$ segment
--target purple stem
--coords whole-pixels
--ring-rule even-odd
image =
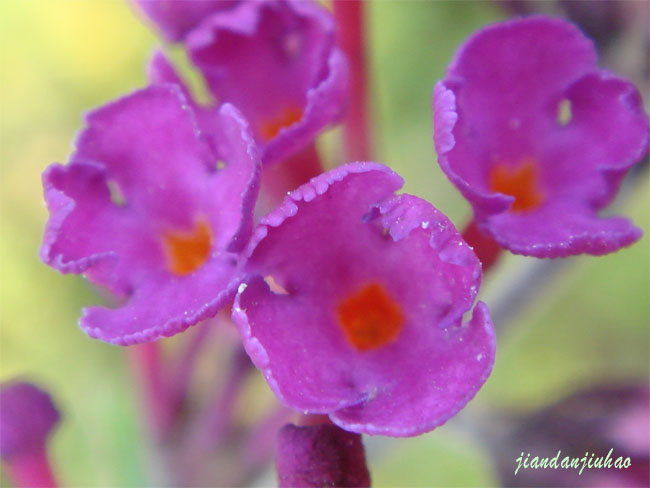
[[[176,410],[180,409],[185,400],[198,359],[200,350],[206,342],[209,335],[212,329],[219,324],[212,320],[208,320],[196,326],[196,329],[189,338],[185,348],[182,352],[174,368],[175,374],[169,387],[171,403],[176,407]]]
[[[245,384],[245,380],[254,369],[248,356],[243,347],[237,346],[232,358],[229,372],[222,389],[216,393],[209,403],[207,408],[199,418],[196,424],[196,434],[198,441],[198,447],[202,450],[212,448],[222,443],[233,424],[234,407]]]
[[[273,459],[277,432],[295,416],[295,412],[282,405],[277,405],[255,428],[248,432],[243,444],[243,453],[242,457],[246,472],[251,473],[257,472]]]
[[[216,448],[227,440],[233,426],[234,407],[245,385],[245,379],[254,369],[252,364],[242,346],[238,344],[233,353],[229,370],[223,384],[215,391],[199,416],[195,418],[189,429],[183,450],[183,460],[184,478],[187,483],[194,482],[198,472],[200,477],[201,467],[207,456],[213,454]]]
[[[139,386],[143,407],[143,416],[149,427],[155,439],[161,439],[166,436],[171,426],[173,418],[168,389],[163,382],[164,374],[159,345],[157,341],[128,347],[127,350],[134,375]]]

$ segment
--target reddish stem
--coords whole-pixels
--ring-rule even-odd
[[[263,169],[262,184],[258,201],[258,213],[264,215],[281,203],[285,195],[321,173],[323,169],[319,155],[314,142],[305,148],[284,160],[278,163],[267,166]]]
[[[127,349],[134,373],[138,382],[143,404],[143,415],[149,423],[154,435],[160,438],[165,436],[171,426],[173,419],[173,414],[169,400],[169,395],[164,383],[159,344],[154,342],[127,347]]]
[[[338,43],[348,57],[350,68],[350,100],[347,113],[344,122],[344,141],[347,161],[366,161],[371,159],[372,153],[371,141],[372,137],[369,121],[369,102],[368,98],[365,41],[364,8],[366,7],[363,0],[341,0],[333,2],[334,14],[338,29]]]
[[[213,328],[219,325],[215,320],[210,319],[196,325],[193,330],[189,330],[185,333],[188,337],[185,347],[174,365],[174,369],[169,388],[169,400],[172,409],[180,409],[185,401],[199,357],[202,348],[208,341],[209,335]]]
[[[234,428],[234,421],[235,407],[245,386],[245,382],[250,373],[255,369],[243,347],[238,345],[233,352],[229,369],[226,374],[223,384],[210,398],[206,408],[201,415],[196,418],[189,442],[192,449],[192,457],[198,457],[203,453],[208,452],[225,441],[230,430]]]
[[[208,397],[208,401],[199,414],[193,417],[185,435],[183,448],[181,469],[183,485],[204,484],[206,461],[221,448],[230,449],[236,428],[235,422],[236,406],[244,390],[248,376],[255,370],[253,365],[243,347],[238,343],[232,353],[229,368],[225,373],[222,384],[217,382],[215,391]],[[235,485],[229,479],[227,485]],[[237,471],[233,468],[231,476]]]
[[[469,246],[473,247],[474,251],[478,257],[482,265],[483,273],[487,272],[498,260],[501,254],[502,250],[501,246],[491,237],[481,232],[478,228],[475,220],[473,219],[462,232],[462,236]]]
[[[333,425],[328,415],[322,414],[306,414],[298,413],[294,421],[294,425],[299,426],[310,426],[326,424]]]
[[[45,446],[41,446],[40,448],[23,453],[13,455],[8,459],[4,459],[8,474],[11,480],[17,488],[39,487],[44,488],[54,488],[58,486],[51,469]]]

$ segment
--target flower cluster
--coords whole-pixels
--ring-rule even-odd
[[[78,273],[115,295],[115,306],[85,308],[79,325],[92,337],[120,345],[143,343],[179,333],[232,304],[232,316],[248,354],[282,404],[302,413],[328,415],[331,422],[348,432],[402,436],[420,435],[445,422],[467,404],[490,375],[495,356],[495,336],[487,305],[476,301],[482,276],[481,261],[451,222],[431,204],[413,195],[395,193],[403,184],[401,177],[380,163],[354,162],[320,174],[287,194],[281,204],[256,223],[255,208],[265,168],[281,165],[313,142],[325,127],[343,118],[350,71],[345,56],[336,43],[334,18],[318,4],[304,1],[185,2],[136,2],[169,41],[181,43],[217,101],[199,105],[164,52],[156,52],[149,66],[150,85],[90,113],[67,165],[52,164],[42,177],[49,214],[40,258],[63,273]],[[433,94],[434,141],[442,169],[473,206],[477,227],[510,251],[540,257],[609,253],[635,241],[641,234],[628,220],[595,214],[612,200],[626,171],[645,154],[648,144],[648,125],[637,90],[627,81],[597,68],[594,47],[576,28],[564,21],[537,17],[490,26],[463,44],[443,81],[436,83]],[[286,452],[312,456],[311,433],[284,431]],[[295,479],[294,460],[281,460],[288,485]],[[337,432],[317,434],[338,440]],[[318,479],[329,479],[333,466]]]
[[[479,304],[470,323],[462,325],[462,315],[473,307],[481,276],[479,261],[448,219],[426,202],[413,196],[392,194],[402,185],[401,177],[376,163],[356,163],[325,173],[295,191],[260,223],[249,241],[252,212],[259,185],[260,159],[268,166],[303,147],[328,122],[336,120],[344,103],[345,60],[334,44],[333,20],[320,6],[303,2],[243,2],[209,16],[183,37],[190,56],[221,104],[211,107],[197,106],[163,54],[155,55],[150,70],[152,85],[91,113],[68,166],[53,165],[44,174],[46,200],[51,212],[42,249],[42,259],[63,272],[82,273],[91,281],[124,298],[118,308],[95,307],[85,310],[80,326],[93,337],[123,345],[148,341],[178,332],[212,315],[234,298],[233,316],[240,328],[245,347],[280,399],[295,410],[330,414],[333,421],[349,431],[413,436],[431,429],[457,412],[476,392],[490,372],[494,357],[494,336],[486,305]],[[278,294],[263,283],[266,276],[285,291]],[[171,32],[168,19],[160,22],[164,32]]]

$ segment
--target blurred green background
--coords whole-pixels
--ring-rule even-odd
[[[145,84],[144,67],[158,39],[125,2],[109,0],[6,0],[0,3],[0,59],[1,263],[1,380],[22,377],[50,389],[65,418],[53,439],[52,457],[63,486],[142,486],[151,482],[143,467],[142,440],[134,382],[126,366],[124,350],[89,339],[75,326],[82,307],[102,300],[80,277],[59,275],[39,262],[37,252],[47,214],[42,200],[40,174],[51,161],[66,162],[75,133],[81,129],[84,112]],[[647,381],[649,365],[649,325],[648,180],[646,171],[629,183],[617,203],[616,211],[634,219],[647,235],[633,247],[606,257],[580,257],[563,260],[543,284],[533,275],[527,284],[534,289],[530,299],[517,304],[507,323],[498,323],[498,351],[494,373],[473,402],[455,419],[431,433],[415,439],[372,439],[369,462],[375,486],[490,486],[498,483],[486,448],[468,425],[490,412],[532,411],[574,391],[599,382]],[[377,160],[393,167],[406,178],[406,191],[428,199],[461,227],[470,215],[469,207],[437,168],[433,151],[430,100],[433,83],[441,77],[454,51],[467,35],[487,23],[504,18],[504,13],[493,2],[411,2],[379,1],[369,7]],[[498,300],[512,285],[512,276],[539,263],[535,260],[507,255],[493,275],[484,281],[484,298]]]

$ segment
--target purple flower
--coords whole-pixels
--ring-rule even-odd
[[[303,412],[328,414],[333,422],[348,431],[397,436],[417,435],[444,423],[469,401],[488,377],[494,358],[494,334],[486,305],[478,302],[470,322],[462,325],[462,315],[472,308],[480,283],[481,271],[478,259],[446,217],[426,202],[412,195],[393,195],[404,181],[382,164],[356,162],[322,174],[288,195],[280,206],[261,221],[249,245],[248,271],[258,274],[239,287],[232,315],[239,327],[247,351],[279,399],[288,406]]]
[[[232,8],[237,4],[237,0],[131,0],[153,22],[167,40],[171,42],[177,42],[183,40],[187,33],[202,22],[205,18],[216,12]]]
[[[321,425],[306,426],[285,425],[278,433],[276,458],[279,487],[321,487],[325,486],[348,487],[370,487],[370,476],[366,465],[364,448],[359,435],[347,432],[333,425]]]
[[[4,460],[9,460],[16,457],[21,457],[44,449],[47,439],[59,420],[60,416],[49,395],[32,384],[24,382],[4,383],[0,389],[0,456]]]
[[[210,89],[219,101],[233,103],[249,121],[264,163],[271,163],[285,158],[311,142],[319,131],[342,116],[347,93],[347,64],[341,51],[335,47],[335,36],[333,19],[327,11],[312,2],[298,1],[284,1],[270,2],[251,1],[240,3],[236,8],[211,17],[190,33],[186,41],[191,59],[204,76]],[[152,81],[182,83],[162,54],[156,54],[149,73]],[[200,118],[201,126],[211,133],[211,111],[209,107]]]
[[[83,273],[91,282],[103,286],[125,300],[118,308],[92,307],[84,310],[80,325],[90,336],[121,345],[144,342],[175,334],[212,315],[231,299],[237,284],[237,255],[249,239],[252,223],[252,210],[258,189],[260,168],[255,148],[246,123],[234,107],[226,103],[219,112],[218,129],[213,135],[219,151],[215,155],[197,129],[192,111],[176,86],[162,84],[141,90],[98,109],[87,116],[88,127],[79,136],[77,148],[68,165],[53,164],[43,174],[45,197],[51,215],[46,227],[41,253],[44,262],[64,273]]]
[[[642,232],[626,219],[615,217],[599,218],[597,212],[611,202],[626,171],[645,154],[648,146],[648,118],[643,112],[641,97],[632,84],[597,67],[593,45],[576,27],[562,20],[538,17],[492,25],[478,32],[460,48],[444,80],[435,85],[433,99],[435,145],[442,169],[472,205],[479,228],[511,252],[539,257],[556,257],[584,253],[599,255],[614,251],[639,239]]]

